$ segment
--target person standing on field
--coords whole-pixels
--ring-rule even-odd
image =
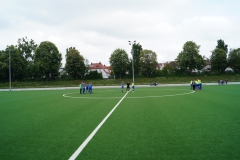
[[[199,85],[199,90],[202,90],[202,83],[200,79],[198,79]]]
[[[190,87],[192,91],[193,84],[193,81],[191,79],[190,83]]]
[[[130,89],[130,84],[131,83],[127,82],[127,87],[126,91],[129,91]]]
[[[83,82],[82,85],[82,93],[85,94],[85,82]]]
[[[89,93],[92,94],[92,83],[89,83],[88,90]]]
[[[80,90],[80,94],[82,94],[82,81],[79,86]]]
[[[88,91],[89,83],[88,85],[86,82],[86,94]]]
[[[121,88],[123,94],[124,88],[124,81],[122,81]]]
[[[192,83],[193,84],[192,87],[195,92],[196,82],[194,79]]]
[[[134,82],[132,82],[132,89],[133,93],[134,91],[135,86],[134,88]]]

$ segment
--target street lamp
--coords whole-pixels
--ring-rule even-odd
[[[12,50],[8,49],[9,53],[9,88],[11,92],[11,56],[10,51]]]
[[[133,84],[134,82],[134,53],[133,46],[131,50],[132,58],[132,66],[133,80]],[[131,41],[127,41],[129,42],[129,46],[130,45],[134,44],[132,45],[136,44],[136,40],[132,42]]]

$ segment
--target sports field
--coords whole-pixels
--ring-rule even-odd
[[[211,160],[232,159],[240,159],[240,85],[217,85],[213,86],[203,86],[203,90],[194,92],[190,90],[190,86],[168,87],[136,87],[135,92],[121,93],[121,88],[93,89],[93,94],[79,94],[79,90],[57,90],[0,92],[0,159],[7,160],[32,160],[36,159],[43,160],[66,160],[71,158],[91,160],[100,159],[98,160],[131,159],[167,159],[171,160],[176,159],[207,159]]]

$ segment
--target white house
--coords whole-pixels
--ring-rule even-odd
[[[90,71],[97,71],[98,73],[102,73],[103,78],[105,79],[109,78],[109,77],[111,74],[111,70],[110,66],[106,66],[101,64],[101,62],[97,63],[91,63],[90,66]]]

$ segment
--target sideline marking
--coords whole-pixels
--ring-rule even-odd
[[[195,92],[194,90],[189,90],[191,91],[186,93],[182,93],[167,95],[154,96],[150,96],[134,97],[125,97],[130,99],[143,98],[159,98],[164,97],[175,96],[179,96],[184,95],[191,94]],[[67,95],[79,93],[77,92],[74,93],[69,93],[63,94],[63,97],[68,98],[75,98],[90,99],[109,99],[122,98],[120,97],[72,97]],[[173,90],[188,90],[186,89],[170,89]],[[131,91],[130,89],[129,93]]]
[[[126,96],[129,92],[127,92],[122,98],[115,106],[102,121],[94,130],[87,138],[79,147],[73,154],[69,159],[70,160],[75,160],[77,157],[88,143],[93,137],[100,128],[108,118],[118,106]]]

